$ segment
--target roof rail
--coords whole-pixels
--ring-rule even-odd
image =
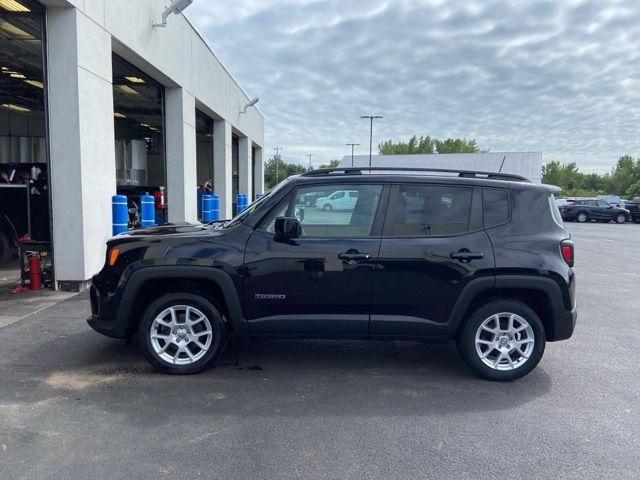
[[[395,172],[419,172],[442,173],[454,173],[461,177],[511,181],[526,182],[530,183],[530,180],[518,175],[512,174],[492,172],[452,169],[426,168],[400,167],[334,167],[336,168],[319,169],[306,172],[300,175],[304,177],[337,174],[349,175],[352,174],[362,174],[362,171],[380,171],[392,173]]]

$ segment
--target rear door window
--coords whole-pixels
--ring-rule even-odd
[[[469,187],[458,187],[443,185],[399,185],[392,194],[384,228],[385,235],[404,236],[441,236],[461,234],[469,230],[473,189]]]

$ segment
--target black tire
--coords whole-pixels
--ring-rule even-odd
[[[584,223],[588,221],[589,219],[589,217],[587,213],[585,212],[579,212],[575,218],[575,220],[579,222],[580,223]]]
[[[13,255],[14,251],[11,241],[7,234],[4,231],[0,230],[0,265],[6,264],[10,260]]]
[[[326,211],[331,211],[332,209],[332,208],[331,204],[328,204],[328,203],[324,205],[323,210]]]
[[[618,213],[615,218],[615,222],[619,224],[621,224],[625,223],[626,219],[626,215],[623,213]]]
[[[458,351],[467,365],[476,373],[485,379],[497,381],[511,381],[525,376],[535,368],[541,359],[545,350],[546,338],[544,328],[537,314],[527,305],[519,301],[507,298],[497,298],[486,303],[475,310],[467,319],[456,339]],[[483,323],[491,317],[501,313],[514,313],[526,321],[531,329],[534,342],[528,358],[511,370],[500,370],[490,367],[480,358],[480,354],[476,348],[476,335]],[[499,352],[496,348],[493,353],[498,356]],[[488,356],[487,361],[492,361]]]
[[[148,306],[144,313],[139,325],[138,331],[143,354],[149,363],[156,369],[164,373],[173,374],[192,374],[202,371],[218,359],[226,347],[227,335],[227,327],[219,310],[210,299],[203,295],[184,292],[176,292],[162,295]],[[151,334],[155,319],[162,312],[172,306],[187,306],[199,310],[209,322],[212,330],[210,346],[201,357],[191,363],[182,365],[174,364],[163,358],[156,352],[152,344]],[[191,346],[190,351],[194,354],[193,349],[197,349],[196,357],[201,350],[190,342],[184,348]],[[170,346],[168,352],[175,350],[176,343],[169,342]]]

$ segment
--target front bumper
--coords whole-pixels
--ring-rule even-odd
[[[94,276],[94,282],[90,289],[91,316],[87,320],[88,325],[98,332],[109,337],[122,339],[127,338],[128,334],[127,325],[117,320],[117,309],[112,302],[111,296],[100,291],[96,285]]]

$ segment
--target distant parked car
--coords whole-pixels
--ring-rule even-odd
[[[573,198],[569,198],[564,197],[560,198],[556,198],[555,200],[556,204],[558,207],[559,208],[566,204],[570,202],[574,202],[576,200]]]
[[[616,195],[610,195],[606,194],[608,195],[599,195],[595,197],[597,198],[595,199],[604,201],[616,208],[624,208],[624,204],[620,196]]]
[[[560,207],[560,212],[563,219],[569,221],[577,221],[582,223],[593,220],[606,222],[613,221],[620,224],[630,220],[631,217],[628,210],[614,207],[605,201],[592,198],[588,199],[575,199]]]
[[[316,200],[316,207],[326,211],[337,210],[350,210],[354,208],[358,198],[358,191],[349,191],[339,190],[326,197],[321,197]]]
[[[329,196],[330,192],[314,192],[307,194],[303,195],[301,199],[304,201],[305,206],[310,207],[315,207],[318,198]]]
[[[631,219],[636,223],[640,223],[640,197],[636,197],[629,201],[624,202],[624,208],[630,212]]]

